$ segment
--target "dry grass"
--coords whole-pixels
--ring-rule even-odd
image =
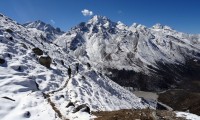
[[[184,118],[180,118],[176,117],[175,113],[171,111],[152,110],[148,109],[144,109],[140,110],[126,110],[112,111],[98,112],[94,112],[92,113],[98,117],[94,120],[185,120]]]

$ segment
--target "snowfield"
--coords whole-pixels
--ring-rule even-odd
[[[198,116],[194,114],[183,112],[176,112],[177,117],[182,117],[188,120],[200,120],[200,116]]]
[[[137,97],[94,69],[93,67],[89,68],[87,66],[87,62],[83,63],[68,54],[68,50],[60,47],[45,39],[46,33],[43,31],[37,29],[24,27],[16,22],[5,16],[0,17],[0,58],[5,61],[0,64],[0,118],[3,120],[21,120],[29,118],[31,120],[39,120],[46,119],[50,120],[69,119],[89,119],[95,117],[84,111],[84,108],[76,112],[73,112],[77,107],[84,104],[89,107],[91,111],[107,111],[123,109],[140,109],[149,107],[155,109],[155,107],[145,102],[140,98]],[[49,69],[39,63],[41,56],[45,57],[49,56],[52,61]],[[43,51],[43,55],[38,55],[31,49],[38,48]],[[72,68],[72,76],[70,79],[67,71],[69,66]],[[76,74],[76,64],[79,63],[79,72]],[[74,105],[66,107],[70,102]]]

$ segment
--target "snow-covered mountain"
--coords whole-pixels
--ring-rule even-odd
[[[68,53],[69,51],[65,48],[60,47],[53,43],[48,41],[49,40],[45,36],[41,37],[41,35],[45,34],[45,30],[33,26],[31,27],[27,25],[26,27],[1,14],[0,15],[0,109],[0,116],[1,120],[23,120],[28,118],[32,120],[48,119],[49,120],[57,120],[70,118],[71,119],[81,119],[85,116],[87,120],[93,116],[80,111],[88,110],[87,106],[93,111],[107,111],[123,109],[140,109],[149,107],[153,108],[157,107],[153,104],[150,104],[137,97],[133,94],[117,84],[104,75],[99,72],[92,65],[90,68],[88,61],[80,61]],[[72,77],[69,79],[68,70],[69,66],[72,71]],[[76,70],[77,62],[79,67],[79,71],[77,74]],[[75,111],[80,109],[82,104],[82,109],[77,112]]]
[[[181,33],[174,30],[169,27],[158,24],[150,28],[138,24],[134,24],[130,27],[120,22],[113,22],[105,17],[99,16],[95,16],[86,23],[81,23],[73,28],[68,32],[64,33],[40,21],[33,22],[28,24],[22,25],[5,16],[0,13],[0,120],[24,120],[28,118],[31,120],[38,120],[42,119],[55,120],[68,119],[75,120],[88,120],[96,117],[86,112],[93,111],[109,111],[123,109],[137,109],[150,108],[154,109],[157,107],[156,102],[148,101],[137,97],[133,94],[111,80],[113,80],[125,87],[132,88],[160,89],[164,85],[173,85],[176,80],[183,74],[190,76],[198,77],[199,63],[199,49],[200,35],[193,35]],[[187,113],[177,113],[177,115],[187,117],[192,115]],[[71,79],[68,71],[70,66],[72,72]],[[177,78],[169,81],[175,74]],[[198,119],[199,115],[192,118]]]
[[[100,71],[106,74],[113,80],[123,86],[128,87],[132,87],[137,89],[148,90],[159,90],[168,88],[176,86],[182,80],[188,77],[198,77],[200,57],[200,35],[195,35],[178,32],[174,30],[168,26],[164,26],[160,24],[155,24],[152,28],[148,28],[143,25],[134,23],[132,26],[128,26],[119,21],[120,22],[113,22],[109,19],[105,17],[101,16],[92,16],[94,17],[85,23],[81,23],[56,39],[54,43],[64,48],[70,49],[70,53],[75,56],[81,61],[87,61],[91,62],[92,66],[96,67]]]
[[[49,24],[44,23],[43,21],[38,20],[36,21],[23,24],[23,26],[30,29],[32,28],[34,29],[35,27],[35,29],[43,31],[46,35],[45,36],[47,39],[52,41],[58,37],[59,36],[63,34],[64,32],[59,29],[61,28],[55,28]]]

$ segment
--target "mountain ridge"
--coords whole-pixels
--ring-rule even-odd
[[[113,22],[105,16],[93,16],[88,22],[82,23],[73,28],[65,34],[64,34],[54,41],[54,43],[62,47],[70,49],[70,53],[75,55],[79,60],[89,61],[100,70],[104,69],[105,74],[110,72],[105,69],[131,70],[137,73],[141,73],[148,76],[153,76],[157,74],[158,79],[162,79],[162,83],[164,79],[160,78],[160,74],[168,73],[170,71],[177,71],[173,69],[175,69],[178,67],[182,68],[189,61],[199,61],[199,51],[200,37],[199,35],[185,34],[181,32],[177,32],[168,26],[157,24],[150,28],[140,24],[134,24],[128,27],[120,22]],[[173,65],[164,72],[162,70],[164,66],[161,64]],[[185,71],[185,75],[187,71],[185,68],[182,74],[181,70],[177,72],[176,75],[181,76]],[[174,84],[176,84],[177,78],[170,78],[174,80]],[[170,82],[167,86],[170,87]],[[164,80],[168,82],[170,80]],[[161,85],[159,88],[164,86]],[[149,90],[152,88],[148,88]]]
[[[45,36],[49,41],[53,41],[55,39],[59,36],[63,34],[64,32],[59,29],[61,28],[54,28],[52,25],[44,23],[43,21],[39,20],[36,21],[23,24],[23,26],[30,29],[35,28],[35,29],[43,31],[46,35]]]

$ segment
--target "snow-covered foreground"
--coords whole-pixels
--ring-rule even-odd
[[[32,28],[26,28],[14,21],[0,14],[0,56],[1,60],[0,67],[0,119],[5,120],[21,120],[29,118],[31,120],[41,120],[45,119],[49,120],[70,119],[77,119],[82,120],[95,117],[80,109],[78,112],[73,112],[77,107],[84,104],[89,107],[91,111],[107,111],[123,109],[140,109],[149,107],[154,108],[154,106],[149,105],[133,94],[110,80],[110,79],[101,74],[93,68],[87,68],[87,62],[83,63],[73,58],[73,56],[67,54],[67,50],[57,46],[43,38],[46,36],[45,32]],[[33,52],[32,48],[40,48],[43,52],[43,56],[49,56],[52,61],[49,69],[39,63],[41,55],[37,55]],[[72,76],[69,80],[68,71],[68,67],[70,66],[72,70]],[[76,64],[79,63],[79,73],[76,73]],[[71,101],[74,105],[66,107]]]
[[[195,115],[195,114],[183,112],[176,112],[177,117],[182,117],[188,120],[200,120],[200,116]]]

